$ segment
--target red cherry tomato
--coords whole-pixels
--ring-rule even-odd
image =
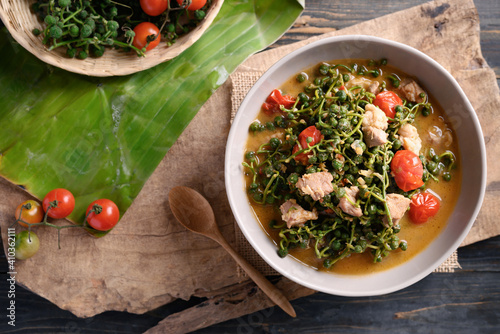
[[[414,152],[407,150],[401,150],[396,152],[391,162],[391,169],[395,180],[398,187],[405,191],[410,191],[420,187],[425,183],[422,181],[423,171],[423,167],[422,163],[420,159]]]
[[[305,165],[308,163],[309,155],[305,153],[301,153],[294,157],[294,160],[304,165]],[[300,146],[296,145],[293,147],[292,154],[294,154],[301,149],[298,147]]]
[[[409,216],[412,222],[416,224],[422,224],[428,221],[432,217],[436,215],[439,210],[440,206],[440,202],[438,198],[432,194],[427,192],[422,193],[418,193],[412,197],[410,205]]]
[[[310,147],[318,143],[321,139],[321,132],[313,125],[305,129],[299,134],[298,139],[302,147],[303,148]],[[312,138],[312,140],[308,142],[308,138]]]
[[[65,218],[67,216],[73,211],[75,205],[75,201],[74,197],[71,192],[65,189],[61,188],[57,188],[49,192],[44,198],[42,204],[44,210],[49,217],[57,219]],[[56,205],[49,209],[50,203],[54,203]]]
[[[168,1],[170,0],[140,0],[140,5],[142,9],[147,15],[152,16],[157,16],[163,13],[168,7]]]
[[[297,145],[295,145],[292,151],[292,155],[298,151],[302,148],[302,149],[313,146],[321,141],[322,136],[320,131],[313,125],[305,129],[299,134],[298,138],[301,148]],[[294,159],[298,162],[304,164],[308,163],[309,156],[311,153],[305,154],[307,153],[299,153]],[[312,139],[308,142],[307,138],[311,138]]]
[[[186,8],[189,10],[193,11],[201,9],[205,4],[206,4],[207,0],[192,0],[190,5]],[[178,5],[182,5],[183,4],[183,0],[177,0]]]
[[[395,118],[395,107],[398,105],[402,105],[402,101],[397,94],[391,91],[384,91],[378,94],[377,94],[373,102],[374,105],[379,107],[385,113],[387,117],[391,118]]]
[[[86,210],[87,220],[90,226],[97,230],[102,231],[107,231],[114,227],[118,222],[120,217],[119,210],[116,204],[112,201],[108,199],[98,199],[90,204]],[[94,209],[96,211],[89,212]]]
[[[152,23],[148,22],[143,22],[139,24],[134,28],[135,36],[133,42],[133,46],[139,49],[146,48],[146,52],[156,47],[159,43],[161,39],[160,33],[158,27]],[[151,37],[156,39],[150,41],[148,46],[146,47],[148,40],[148,36],[152,36],[150,35],[154,35]]]
[[[16,220],[20,218],[23,221],[19,221],[20,226],[29,227],[24,222],[32,224],[41,222],[44,217],[44,212],[42,206],[39,202],[32,200],[28,200],[18,205],[17,209],[16,207],[15,216]],[[26,208],[27,205],[31,208]],[[21,211],[21,207],[22,209],[22,214]]]
[[[280,105],[282,105],[288,109],[292,107],[295,103],[295,98],[291,96],[287,95],[283,95],[278,89],[274,89],[263,104],[262,108],[266,114],[271,115],[277,112],[281,112]]]

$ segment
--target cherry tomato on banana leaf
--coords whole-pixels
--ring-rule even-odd
[[[423,167],[422,163],[420,159],[414,152],[407,150],[401,150],[396,152],[391,162],[391,169],[395,180],[398,187],[404,191],[409,191],[414,190],[422,186],[425,183],[422,181],[423,171]]]
[[[291,96],[287,95],[283,95],[278,89],[274,89],[263,104],[262,107],[263,110],[266,114],[271,115],[277,112],[281,112],[280,106],[282,105],[288,109],[292,107],[295,103],[295,99]]]
[[[120,217],[119,210],[116,204],[112,201],[108,199],[98,199],[90,204],[87,209],[86,213],[87,221],[91,227],[97,230],[102,231],[107,231],[114,227],[118,222]]]
[[[24,230],[15,235],[15,258],[20,260],[24,260],[30,258],[38,252],[40,244],[39,239],[36,234],[32,230],[31,232]]]
[[[16,220],[19,219],[23,220],[18,222],[21,226],[28,227],[27,223],[32,224],[39,223],[43,220],[44,216],[44,211],[41,204],[39,202],[32,200],[27,200],[22,203],[16,208],[15,215]]]
[[[169,0],[140,0],[140,5],[142,9],[147,15],[152,16],[157,16],[162,14],[168,7],[168,1],[171,1]]]
[[[422,224],[428,221],[432,217],[436,215],[439,210],[440,206],[440,202],[438,198],[432,194],[427,192],[415,194],[412,198],[410,205],[409,216],[412,222],[416,224]]]
[[[320,131],[313,125],[305,129],[299,134],[298,138],[301,148],[297,145],[295,145],[291,153],[294,154],[301,149],[307,148],[313,146],[321,141],[322,136]],[[308,164],[309,155],[312,153],[305,153],[303,152],[294,157],[295,160],[303,164]]]
[[[142,22],[137,25],[133,30],[135,34],[133,41],[133,46],[141,50],[146,46],[146,52],[156,47],[159,43],[161,39],[160,32],[158,28],[155,24],[148,22]]]
[[[384,91],[378,94],[377,94],[373,102],[373,104],[381,109],[385,113],[388,118],[394,118],[396,113],[395,109],[397,105],[403,105],[402,101],[397,94],[391,91]]]
[[[47,212],[47,215],[52,218],[59,219],[67,217],[73,210],[75,205],[75,201],[74,197],[71,192],[65,189],[61,188],[57,188],[49,192],[44,198],[42,203],[44,211]]]
[[[207,0],[191,0],[191,4],[187,7],[188,10],[193,11],[201,9],[206,4]],[[190,0],[177,0],[177,2],[181,7],[183,4],[183,3],[185,4]]]

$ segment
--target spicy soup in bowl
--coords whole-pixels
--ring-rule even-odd
[[[293,53],[277,63],[254,86],[242,104],[231,129],[226,155],[226,184],[231,205],[243,233],[264,259],[279,272],[300,283],[320,291],[343,295],[370,295],[390,292],[409,285],[428,274],[456,249],[470,227],[479,208],[484,190],[484,169],[479,171],[459,154],[472,142],[463,140],[464,132],[473,139],[478,161],[484,163],[484,147],[479,126],[473,110],[453,78],[437,64],[423,54],[406,46],[372,37],[346,36],[316,42]],[[476,183],[472,184],[462,177],[473,167],[476,172]],[[468,118],[468,125],[456,123],[457,117]],[[446,83],[449,89],[445,91],[436,82]]]

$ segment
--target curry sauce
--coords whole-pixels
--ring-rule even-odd
[[[369,102],[380,92],[390,90],[401,96],[408,114],[415,109],[421,108],[415,115],[415,119],[407,119],[417,129],[421,142],[420,156],[424,158],[425,172],[429,174],[428,166],[432,165],[432,156],[438,157],[447,152],[454,157],[454,163],[446,165],[440,161],[436,164],[440,171],[434,175],[429,175],[424,187],[410,192],[400,192],[407,197],[425,191],[434,194],[440,201],[440,209],[436,215],[423,224],[415,224],[408,218],[408,211],[398,224],[400,228],[395,232],[400,241],[407,241],[406,251],[399,248],[391,251],[378,262],[374,262],[374,257],[370,248],[373,244],[363,236],[367,223],[380,224],[382,203],[375,201],[380,211],[371,217],[351,217],[338,209],[332,192],[332,201],[330,207],[336,210],[337,214],[333,213],[325,207],[321,207],[326,203],[312,203],[311,207],[321,218],[326,211],[329,221],[333,222],[335,217],[341,215],[352,227],[352,234],[361,233],[359,237],[355,237],[351,240],[365,240],[367,245],[362,253],[350,251],[348,255],[337,261],[329,267],[325,267],[325,257],[318,258],[318,249],[314,247],[315,240],[303,241],[300,247],[291,247],[288,251],[288,255],[316,270],[324,270],[344,274],[365,274],[383,270],[396,266],[415,256],[432,242],[445,227],[453,210],[460,191],[461,172],[455,161],[459,160],[459,149],[454,132],[444,110],[429,92],[425,91],[426,102],[412,109],[415,104],[405,99],[399,85],[406,80],[418,81],[386,63],[373,65],[373,61],[360,59],[353,60],[335,60],[315,66],[291,78],[279,88],[283,96],[297,97],[306,90],[309,96],[314,96],[309,87],[318,87],[318,78],[328,78],[318,73],[320,66],[329,68],[333,78],[342,76],[341,85],[333,84],[325,94],[330,94],[318,108],[323,108],[330,98],[332,103],[338,103],[343,94],[332,94],[344,89],[348,94],[347,101],[356,108]],[[280,147],[275,151],[292,152],[286,141],[291,132],[286,128],[305,126],[299,123],[311,122],[311,117],[299,122],[288,121],[287,127],[269,126],[270,123],[276,124],[277,116],[286,119],[287,112],[282,110],[271,113],[267,110],[262,110],[256,121],[261,127],[260,131],[250,131],[246,152],[254,152],[267,151],[261,156],[271,156],[269,146],[264,146],[273,138],[278,139]],[[249,200],[258,221],[269,237],[280,247],[280,229],[275,226],[284,224],[280,207],[286,197],[279,199],[281,195],[276,196],[273,203],[256,203],[254,189],[258,173],[263,174],[262,166],[257,174],[246,170],[246,184],[249,189]],[[345,171],[333,171],[332,162],[338,151],[337,147],[344,147],[342,152],[352,151],[346,143],[353,142],[346,137],[338,141],[332,141],[331,146],[337,145],[325,160],[316,164],[318,170],[331,172],[336,180],[347,187],[354,183],[361,188],[370,188],[363,184],[362,176],[356,172],[356,167],[365,168],[367,157],[377,148],[364,148],[363,157],[366,161],[350,167],[349,171],[354,171],[346,185]],[[273,172],[279,178],[296,171],[303,171],[306,167],[285,158],[286,153],[279,153],[283,155],[280,167],[274,163],[278,169]],[[332,240],[337,238],[332,235],[320,240],[316,236],[316,244],[324,244],[322,249],[327,248],[326,253],[331,252]],[[289,183],[290,191],[299,195],[298,201],[305,206],[312,202],[310,198],[297,191]],[[350,132],[356,130],[356,118],[362,118],[362,113],[358,116],[353,116]],[[276,183],[275,189],[283,188],[281,194],[287,194],[286,185],[281,183]],[[294,108],[298,115],[306,108],[296,103]],[[324,129],[338,122],[334,119],[330,125],[321,122],[324,126],[322,133],[328,133]],[[324,153],[324,146],[317,146],[316,154]],[[356,103],[352,102],[360,91],[363,95]],[[322,141],[327,142],[330,138],[327,134],[323,134]],[[350,153],[352,157],[346,156],[347,161],[356,158],[356,154]],[[363,141],[363,137],[356,131],[358,141]],[[392,147],[389,153],[388,157],[398,150]],[[373,231],[381,231],[385,227],[377,226]],[[398,122],[389,120],[389,128]],[[334,64],[343,64],[334,70]],[[347,132],[334,130],[341,135]],[[262,184],[272,184],[269,179]],[[265,187],[259,184],[265,190],[274,187]],[[386,189],[394,189],[393,184]],[[393,177],[388,173],[387,178]],[[322,109],[327,113],[329,109]],[[449,178],[445,180],[443,174]],[[314,225],[311,230],[316,231]],[[337,120],[342,118],[337,115]]]

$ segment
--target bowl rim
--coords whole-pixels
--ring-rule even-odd
[[[336,295],[355,297],[381,295],[397,291],[413,284],[422,279],[429,274],[448,258],[459,246],[470,230],[480,210],[485,195],[487,170],[486,152],[483,134],[477,115],[462,89],[450,73],[440,64],[422,52],[405,44],[378,37],[366,35],[344,35],[323,38],[310,43],[291,52],[276,62],[262,75],[247,93],[238,110],[232,124],[227,140],[225,155],[225,180],[226,192],[231,209],[239,227],[247,240],[262,258],[272,267],[282,275],[299,284],[318,291]],[[280,266],[275,265],[269,254],[265,252],[252,236],[250,230],[238,212],[238,205],[234,195],[237,190],[232,186],[231,171],[233,166],[230,158],[232,154],[231,150],[237,133],[241,131],[237,126],[243,114],[242,110],[249,104],[252,96],[265,81],[279,68],[291,59],[312,49],[331,43],[353,42],[354,41],[362,41],[387,45],[413,54],[434,67],[455,89],[462,98],[465,107],[468,111],[479,145],[479,154],[481,158],[481,171],[478,197],[466,226],[443,254],[427,265],[416,275],[391,287],[358,292],[354,291],[342,291],[322,286],[294,276]],[[372,274],[362,275],[340,275],[338,276],[352,279],[361,276],[363,277],[381,275],[396,268],[401,267],[419,257],[426,250],[422,251],[408,261],[395,267]],[[336,275],[331,273],[326,273],[308,268],[304,265],[299,264],[316,275]],[[255,217],[255,224],[267,238],[269,238]],[[443,231],[425,248],[428,249],[445,232]],[[241,152],[240,161],[243,161],[243,152]],[[294,258],[290,260],[299,263]],[[283,261],[290,257],[278,260]],[[239,176],[243,179],[243,173]]]

